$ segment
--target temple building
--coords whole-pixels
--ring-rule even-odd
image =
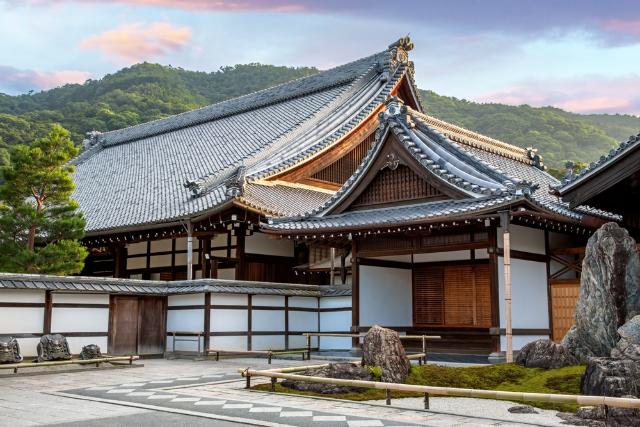
[[[92,331],[73,331],[68,323],[56,330],[81,337],[101,337],[113,352],[161,352],[172,347],[172,331],[200,331],[204,347],[249,349],[301,347],[301,332],[362,332],[377,323],[404,332],[437,334],[443,338],[431,347],[435,351],[489,355],[541,338],[561,339],[570,326],[579,283],[581,249],[592,232],[605,222],[622,220],[620,207],[571,196],[574,187],[590,177],[580,178],[565,186],[546,172],[541,157],[534,148],[519,148],[431,117],[419,98],[409,54],[414,45],[404,37],[381,52],[305,78],[175,116],[111,132],[91,134],[75,164],[76,198],[87,220],[85,244],[91,250],[82,274],[102,279],[67,278],[57,287],[55,279],[6,276],[0,282],[20,300],[25,292],[44,308],[44,331],[54,331],[56,300],[62,298],[58,309],[101,309],[102,323]],[[343,337],[314,342],[318,348],[347,349],[358,343]]]

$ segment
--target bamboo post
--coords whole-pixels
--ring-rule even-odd
[[[505,320],[505,324],[506,332],[505,336],[506,342],[506,363],[513,363],[512,326],[512,300],[511,277],[511,260],[510,237],[509,225],[510,221],[509,211],[500,211],[501,225],[504,229],[503,238],[503,255],[504,277]]]
[[[386,389],[385,391],[386,401],[386,405],[391,405],[391,391],[390,389]]]
[[[269,366],[272,362],[272,353],[270,350],[267,354],[268,362]]]
[[[307,352],[307,359],[310,360],[311,348],[311,335],[307,334],[306,336]]]
[[[277,378],[271,378],[271,387],[270,385],[271,392],[275,392],[276,390],[276,388]]]
[[[430,409],[430,398],[429,393],[424,393],[424,409],[426,410]]]
[[[422,351],[424,355],[424,357],[423,361],[426,366],[427,362],[427,357],[426,340],[426,336],[423,335],[422,338]]]

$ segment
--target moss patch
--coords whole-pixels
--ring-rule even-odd
[[[548,370],[533,368],[527,368],[513,364],[499,364],[475,367],[448,367],[436,365],[413,366],[407,380],[408,384],[510,391],[564,394],[580,394],[580,378],[584,371],[586,366],[580,365]],[[277,384],[275,392],[281,392],[313,396],[318,396],[358,401],[373,400],[381,400],[385,398],[385,392],[381,390],[370,389],[361,393],[350,393],[326,395],[310,392],[303,392],[290,389]],[[539,408],[563,411],[575,411],[579,405],[569,404],[553,404],[542,402],[526,402]],[[392,392],[392,398],[411,397],[421,397],[420,393]],[[270,384],[262,384],[252,388],[265,391],[270,390]]]

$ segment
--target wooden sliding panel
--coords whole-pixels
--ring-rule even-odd
[[[439,267],[419,266],[414,269],[413,281],[414,303],[414,326],[490,327],[492,318],[491,301],[491,284],[488,264],[474,265],[444,266]]]

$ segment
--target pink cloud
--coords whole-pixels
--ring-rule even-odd
[[[8,66],[4,66],[0,65],[0,91],[6,91],[12,93],[22,93],[31,90],[44,90],[70,83],[83,83],[90,77],[91,73],[85,71],[75,70],[49,71],[23,70]]]
[[[100,34],[87,37],[81,41],[80,47],[87,50],[96,49],[106,56],[112,57],[129,62],[138,62],[159,57],[171,52],[179,50],[191,40],[192,28],[175,26],[169,23],[159,22],[146,25],[140,24],[127,24]]]
[[[497,91],[472,98],[478,102],[495,102],[513,105],[552,106],[579,113],[624,113],[640,115],[640,74],[621,78],[609,78],[600,76],[582,77],[584,78],[540,81],[536,80],[523,82]]]
[[[636,20],[626,20],[615,19],[611,20],[607,20],[602,23],[602,26],[605,30],[632,35],[640,35],[640,19]]]
[[[198,11],[236,12],[255,11],[292,13],[326,8],[322,0],[315,4],[315,0],[9,0],[9,4],[16,6],[22,3],[26,3],[37,6],[47,6],[74,1],[81,3],[116,3],[137,6],[149,6]]]

